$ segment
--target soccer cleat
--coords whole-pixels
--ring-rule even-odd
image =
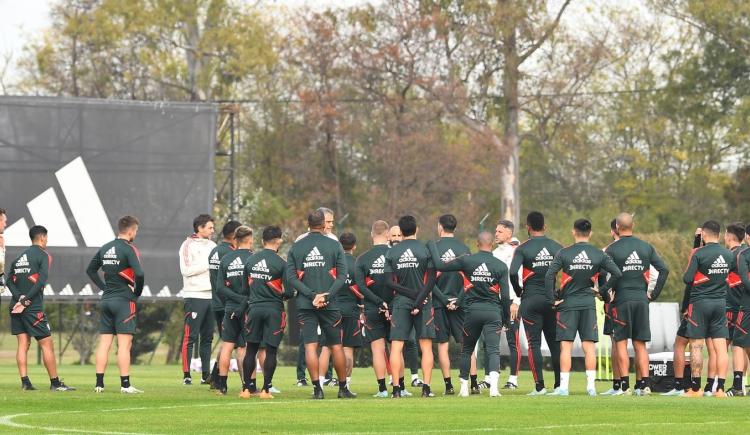
[[[182,384],[185,385],[192,385],[192,379],[188,377],[185,377],[183,380]]]
[[[481,391],[479,387],[477,386],[472,386],[471,389],[470,394],[473,395],[477,395],[481,394]]]
[[[216,389],[216,395],[223,396],[227,395],[228,390],[225,388],[220,386],[220,387]]]
[[[669,391],[664,393],[659,394],[662,396],[682,396],[684,395],[684,391],[682,390],[673,389]]]
[[[489,389],[490,387],[490,386],[489,382],[485,381],[483,381],[478,384],[480,389]]]
[[[650,387],[644,387],[642,391],[642,392],[644,396],[648,396],[651,395],[652,392]]]
[[[468,381],[461,379],[460,383],[459,396],[460,397],[470,397]]]
[[[326,379],[323,383],[322,385],[325,386],[334,387],[339,385],[338,380],[334,378],[330,379]]]
[[[104,391],[104,387],[98,386],[96,386],[94,390],[95,393],[103,393]]]
[[[372,396],[375,398],[388,398],[389,396],[389,395],[388,391],[380,391],[374,395]]]
[[[249,390],[245,388],[244,387],[242,391],[239,395],[239,398],[244,399],[249,399],[255,395],[249,391],[251,390]]]
[[[403,389],[402,389],[399,397],[411,397],[414,395],[408,391],[409,390]]]
[[[275,397],[269,392],[271,391],[267,392],[263,390],[259,393],[259,398],[265,400],[269,399],[273,399]]]
[[[413,387],[420,387],[423,385],[423,381],[421,379],[417,378],[413,379],[412,378],[411,385]]]
[[[38,390],[30,383],[22,383],[22,390],[25,391],[31,391]]]
[[[615,390],[614,388],[610,388],[610,389],[600,394],[600,395],[605,396],[609,396],[614,395],[615,392],[620,390]]]
[[[513,390],[518,389],[518,386],[515,384],[511,382],[506,382],[506,384],[501,388],[504,389],[509,389]]]
[[[623,395],[628,396],[632,396],[633,394],[633,388],[629,388],[626,390],[620,390],[623,391]]]
[[[338,394],[338,398],[341,399],[352,399],[357,397],[356,393],[349,391],[348,387],[343,389],[339,389]]]
[[[715,394],[710,391],[704,391],[703,393],[703,397],[713,397],[714,395]]]
[[[322,388],[316,387],[318,388],[314,388],[313,394],[312,397],[313,399],[320,400],[324,399],[324,393]]]
[[[729,397],[740,397],[745,396],[745,395],[744,391],[732,388],[731,390],[726,391],[726,395]]]
[[[426,384],[423,384],[422,387],[422,392],[421,397],[426,398],[428,398],[435,397],[431,390],[430,386]]]
[[[558,388],[556,389],[550,393],[547,394],[547,396],[569,396],[569,391],[566,389]]]
[[[57,387],[51,386],[50,385],[50,390],[53,391],[57,391],[61,392],[68,391],[75,391],[76,389],[77,388],[67,386],[62,382],[61,381]]]
[[[308,386],[308,382],[307,382],[306,378],[301,378],[303,379],[299,379],[296,384],[297,387],[304,387]]]
[[[720,398],[724,398],[728,397],[727,393],[720,389],[713,393],[713,397]]]
[[[626,395],[626,392],[620,389],[619,390],[615,390],[610,396],[622,396]]]
[[[651,394],[651,392],[650,388],[647,387],[642,389],[638,388],[634,390],[634,395],[637,396],[647,396]]]
[[[121,387],[121,390],[120,390],[122,394],[141,394],[145,392],[136,388],[131,385],[132,386],[126,387]],[[226,395],[226,391],[225,389],[225,393]]]
[[[592,388],[587,390],[587,394],[592,397],[598,396],[596,390]]]
[[[453,386],[450,386],[446,387],[444,395],[455,395],[455,390]]]
[[[279,394],[282,392],[276,388],[277,387],[271,386],[268,392],[272,394]]]
[[[546,395],[547,393],[546,387],[541,390],[537,391],[536,389],[527,394],[527,396],[539,396]]]
[[[683,395],[683,397],[696,398],[704,397],[703,392],[699,391],[695,391],[691,389],[688,389]]]

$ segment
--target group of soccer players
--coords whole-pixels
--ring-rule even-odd
[[[413,216],[402,216],[395,228],[380,219],[371,226],[372,248],[355,258],[357,239],[353,233],[333,234],[333,212],[322,207],[307,215],[309,231],[296,239],[284,259],[278,254],[284,238],[278,225],[262,228],[262,249],[253,250],[253,229],[234,220],[223,225],[220,245],[213,243],[214,222],[210,215],[197,216],[192,231],[179,250],[185,312],[181,354],[184,385],[192,384],[190,365],[194,347],[198,345],[201,362],[201,381],[225,396],[232,353],[236,351],[242,385],[240,398],[271,398],[278,351],[287,323],[284,301],[295,299],[304,361],[310,376],[314,399],[323,399],[329,360],[333,362],[339,398],[355,398],[350,386],[355,349],[369,343],[380,398],[410,396],[404,381],[405,361],[416,360],[418,347],[423,379],[418,380],[422,397],[432,397],[433,344],[435,341],[447,396],[455,393],[450,374],[449,339],[460,343],[459,396],[478,394],[484,385],[492,397],[499,396],[500,342],[504,334],[511,350],[511,371],[504,388],[517,388],[521,355],[519,333],[522,323],[528,345],[528,361],[536,385],[529,395],[568,396],[573,343],[578,335],[584,351],[588,395],[595,395],[595,343],[599,337],[595,298],[604,300],[606,316],[604,334],[611,335],[614,382],[607,395],[650,395],[646,342],[650,341],[649,302],[657,298],[667,280],[669,269],[650,244],[633,236],[634,216],[622,212],[611,224],[612,243],[603,250],[590,245],[592,223],[584,218],[573,222],[572,245],[565,247],[547,236],[544,215],[532,211],[526,218],[528,240],[515,246],[512,221],[499,221],[493,234],[484,231],[477,235],[475,254],[454,236],[458,221],[449,213],[438,218],[436,239],[425,244],[417,240],[419,228]],[[696,235],[696,245],[684,276],[683,319],[675,341],[675,388],[669,395],[725,397],[743,395],[742,379],[750,347],[750,258],[743,224],[729,224],[724,235],[725,248],[719,245],[720,224],[708,220]],[[144,278],[139,252],[133,243],[140,223],[133,216],[119,218],[117,238],[99,249],[87,268],[88,277],[103,291],[100,306],[100,341],[96,356],[96,392],[104,392],[104,374],[111,345],[116,337],[122,393],[142,393],[129,383],[130,350]],[[6,281],[11,293],[11,330],[18,338],[17,358],[23,389],[35,389],[26,374],[26,356],[32,336],[40,342],[53,391],[71,390],[57,376],[49,324],[43,310],[43,292],[52,258],[46,251],[47,229],[36,225],[28,232],[33,244],[11,263]],[[555,377],[553,391],[547,391],[542,368],[542,333],[549,347]],[[725,392],[724,377],[728,368],[728,342],[734,353],[733,387]],[[218,327],[222,342],[214,367],[210,367],[214,324]],[[700,393],[703,343],[708,346],[708,384]],[[636,384],[630,389],[628,339],[635,350]],[[484,352],[485,382],[478,383],[476,356],[480,347]],[[255,372],[259,360],[264,378],[260,389],[256,386]],[[691,377],[685,377],[685,351],[689,344]],[[5,225],[5,212],[0,209],[0,234]],[[391,374],[392,391],[389,395],[385,376]]]

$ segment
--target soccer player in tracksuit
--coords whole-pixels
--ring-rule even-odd
[[[513,292],[511,296],[510,316],[508,320],[509,328],[504,332],[509,349],[509,363],[510,367],[508,379],[503,389],[518,389],[518,373],[520,369],[521,360],[520,337],[520,326],[521,322],[518,317],[518,313],[520,305],[520,298]],[[511,242],[513,238],[514,228],[514,224],[508,220],[502,220],[497,223],[495,234],[495,241],[498,245],[492,253],[498,258],[509,268],[516,248]]]
[[[576,243],[560,250],[555,256],[545,276],[545,288],[547,293],[555,292],[555,283],[558,272],[562,271],[561,285],[554,304],[557,311],[557,340],[561,342],[561,353],[560,360],[561,372],[560,387],[547,395],[564,396],[569,395],[569,383],[573,343],[578,333],[584,352],[588,395],[596,396],[595,383],[595,373],[596,360],[595,343],[598,339],[598,329],[594,299],[595,293],[594,286],[600,273],[610,273],[609,278],[599,290],[605,293],[615,284],[622,274],[611,258],[599,249],[589,244],[592,229],[590,221],[578,218],[573,225],[573,236]]]
[[[560,348],[556,336],[556,318],[552,307],[555,297],[554,293],[548,293],[545,287],[545,276],[554,256],[563,246],[545,235],[546,228],[543,214],[533,210],[527,215],[526,222],[529,239],[516,248],[510,268],[510,282],[521,301],[520,312],[527,340],[529,364],[535,381],[535,389],[527,395],[543,395],[547,393],[543,377],[543,364],[541,349],[541,338],[543,333],[550,350],[555,379],[554,388],[559,387],[560,377]],[[522,277],[519,284],[519,269]]]
[[[354,349],[362,347],[362,330],[360,321],[363,305],[363,295],[355,281],[356,263],[356,258],[352,255],[356,249],[356,238],[354,234],[349,232],[340,234],[339,241],[344,249],[347,268],[346,286],[338,295],[336,299],[336,303],[342,314],[342,325],[343,329],[342,344],[346,360],[347,385],[351,382],[352,373],[354,361]]]
[[[326,218],[323,210],[316,210],[308,215],[309,235],[295,242],[288,254],[287,263],[287,280],[297,292],[296,300],[298,311],[298,317],[305,346],[306,363],[314,386],[313,399],[323,399],[324,395],[319,378],[318,345],[318,327],[322,331],[326,343],[332,350],[334,366],[337,373],[339,382],[338,398],[353,398],[357,396],[350,391],[346,381],[346,364],[342,344],[342,314],[332,302],[345,285],[347,273],[345,256],[341,244],[324,235]]]
[[[432,303],[433,296],[438,298],[445,306],[448,302],[435,286],[436,273],[431,255],[424,244],[416,240],[418,229],[416,219],[408,215],[399,218],[399,226],[404,237],[403,241],[389,250],[386,256],[385,270],[387,286],[397,292],[392,302],[390,339],[391,343],[390,362],[393,374],[401,371],[404,342],[409,341],[413,329],[422,352],[421,366],[423,371],[422,397],[434,397],[430,387],[431,375],[434,362],[432,348],[432,342],[435,337],[434,310]],[[401,385],[396,383],[395,376],[392,397],[397,398],[401,397]]]
[[[290,285],[284,285],[287,263],[277,254],[282,242],[282,230],[277,226],[270,226],[263,229],[262,238],[264,248],[245,261],[245,276],[243,294],[249,295],[249,305],[244,332],[247,349],[242,366],[245,383],[240,398],[250,398],[255,385],[249,381],[256,368],[256,357],[260,347],[265,345],[265,359],[263,363],[264,384],[259,394],[260,399],[272,399],[271,389],[273,376],[277,365],[277,353],[286,325],[286,315],[283,302],[294,296],[294,292]]]
[[[222,227],[222,241],[209,253],[209,273],[212,293],[211,308],[218,332],[221,333],[225,307],[224,299],[219,295],[216,283],[221,259],[228,253],[235,250],[234,241],[234,233],[241,223],[235,220],[230,220]],[[216,389],[218,382],[218,372],[219,356],[218,353],[210,375],[210,383],[211,389]]]
[[[216,285],[219,293],[225,301],[225,313],[222,323],[221,338],[222,342],[219,363],[219,379],[218,394],[223,395],[227,394],[227,381],[232,351],[237,347],[237,362],[243,361],[245,356],[244,330],[249,297],[245,274],[245,263],[252,256],[253,236],[252,229],[246,226],[239,226],[235,232],[235,241],[237,249],[225,255],[221,260]],[[256,393],[255,380],[251,379],[247,383],[251,386],[251,393]]]
[[[726,296],[728,289],[727,279],[735,261],[733,253],[718,244],[721,227],[718,222],[709,220],[703,224],[701,236],[705,245],[693,251],[683,279],[686,284],[692,284],[689,294],[686,320],[687,324],[686,334],[690,341],[692,388],[684,394],[689,397],[700,397],[700,380],[703,363],[702,354],[705,339],[710,338],[709,346],[713,347],[708,357],[716,362],[716,373],[720,376],[725,376],[728,364],[727,347],[728,330],[726,322]],[[718,378],[715,397],[726,397],[724,390],[724,378]]]
[[[472,354],[480,336],[484,337],[490,372],[490,397],[500,396],[498,388],[500,356],[500,334],[509,317],[510,308],[508,267],[491,253],[494,237],[490,232],[483,232],[478,235],[477,244],[479,250],[476,254],[462,255],[447,263],[438,255],[438,251],[434,242],[430,242],[428,246],[437,269],[441,271],[461,271],[466,278],[463,290],[459,296],[459,304],[465,307],[465,317],[462,329],[464,336],[462,343],[460,375],[460,397],[469,397],[469,376]]]
[[[725,246],[732,251],[735,261],[727,281],[729,286],[726,301],[726,315],[729,332],[729,341],[732,345],[733,367],[733,387],[726,391],[728,396],[740,396],[744,395],[742,380],[745,369],[747,357],[743,348],[735,343],[735,336],[740,337],[737,326],[740,319],[741,303],[744,287],[739,271],[740,253],[748,247],[744,244],[745,234],[745,226],[740,222],[727,225],[724,238]]]
[[[623,387],[615,395],[623,394],[629,383],[629,356],[627,352],[627,341],[631,338],[635,352],[636,368],[640,375],[635,390],[637,396],[650,394],[650,389],[648,373],[649,362],[646,344],[651,338],[649,318],[649,303],[657,298],[666,282],[669,271],[666,265],[651,245],[633,236],[634,221],[632,214],[622,213],[615,218],[619,239],[608,246],[605,250],[622,272],[622,276],[610,290],[605,294],[606,286],[600,285],[600,296],[610,304],[610,311],[613,330],[613,336],[617,346],[618,368]],[[658,271],[658,278],[653,293],[648,293],[651,265]],[[600,284],[605,281],[600,276]]]
[[[121,384],[121,393],[129,394],[144,393],[130,384],[130,368],[132,339],[136,330],[137,312],[137,299],[141,295],[144,285],[144,272],[141,265],[140,253],[133,243],[138,231],[139,225],[138,218],[131,216],[124,216],[118,220],[118,235],[116,239],[102,246],[92,259],[86,271],[88,276],[102,292],[100,307],[100,341],[96,354],[96,381],[95,392],[100,393],[104,391],[104,375],[108,360],[109,352],[116,335],[117,341],[117,358]],[[104,273],[104,281],[99,275],[100,268]]]
[[[200,340],[199,354],[201,361],[202,375],[201,384],[207,383],[209,375],[211,351],[214,331],[214,317],[212,311],[212,286],[210,280],[209,255],[216,245],[211,239],[214,233],[214,223],[211,216],[203,214],[196,217],[193,222],[194,233],[187,238],[182,244],[179,251],[179,263],[184,285],[182,291],[185,315],[181,351],[183,378],[183,385],[192,385],[190,365],[193,354],[193,347]]]
[[[464,334],[462,328],[464,321],[464,311],[458,304],[456,310],[449,310],[436,299],[433,299],[433,306],[435,310],[435,324],[439,363],[445,383],[445,394],[450,395],[454,394],[450,371],[449,341],[451,337],[459,344],[463,341]],[[460,256],[470,253],[468,247],[454,236],[457,223],[455,216],[447,214],[439,217],[437,230],[440,238],[436,243],[437,253],[444,262],[449,262]],[[449,300],[457,301],[463,287],[463,278],[460,272],[442,272],[438,271],[436,284]],[[476,385],[476,376],[473,381]]]
[[[18,346],[16,356],[19,373],[21,378],[22,390],[36,390],[29,380],[27,368],[27,356],[30,345],[30,338],[34,337],[42,351],[44,364],[50,379],[50,391],[69,391],[75,389],[64,384],[58,377],[54,349],[54,345],[48,320],[44,312],[43,291],[47,283],[49,271],[52,261],[51,255],[46,251],[47,241],[47,229],[41,226],[33,226],[29,231],[29,235],[32,245],[22,252],[20,256],[12,262],[9,270],[7,284],[11,294],[11,300],[9,305],[11,333],[17,337]]]
[[[738,250],[736,258],[737,268],[737,272],[742,282],[742,293],[740,294],[739,305],[740,307],[735,322],[735,331],[732,339],[734,348],[732,352],[742,353],[743,357],[750,357],[750,248],[746,247],[750,244],[750,224],[745,230],[745,247]],[[741,396],[745,395],[742,377],[744,373],[745,361],[743,360],[742,365],[735,365],[734,370],[733,387],[726,393],[734,396]],[[735,364],[737,364],[737,356],[735,355]],[[738,348],[742,352],[737,352]]]

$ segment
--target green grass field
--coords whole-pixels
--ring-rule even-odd
[[[290,367],[279,368],[274,384],[283,391],[270,401],[238,399],[239,383],[236,373],[230,376],[230,395],[218,397],[204,385],[182,386],[178,366],[135,366],[131,377],[134,386],[145,390],[145,394],[130,396],[120,394],[116,366],[109,367],[105,394],[93,394],[93,366],[63,366],[60,371],[63,381],[80,389],[70,393],[49,392],[46,375],[42,367],[32,365],[30,377],[40,391],[21,392],[15,365],[3,364],[0,368],[0,433],[97,433],[101,434],[236,433],[244,432],[277,433],[461,433],[484,432],[533,433],[584,433],[592,431],[616,431],[620,433],[723,433],[746,433],[750,417],[750,398],[719,399],[711,398],[696,399],[663,397],[589,397],[585,395],[584,373],[573,373],[570,398],[526,397],[531,381],[529,373],[524,371],[521,377],[522,389],[491,399],[486,395],[464,398],[439,396],[432,399],[408,398],[397,400],[371,398],[377,389],[371,369],[356,369],[352,388],[360,397],[350,401],[336,400],[337,388],[326,388],[327,398],[323,401],[309,400],[311,389],[294,387],[294,369]],[[442,382],[433,382],[438,393],[442,393]],[[599,391],[609,388],[609,383],[598,383]]]

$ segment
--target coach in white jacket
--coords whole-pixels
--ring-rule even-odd
[[[511,310],[511,319],[509,323],[509,328],[505,333],[509,349],[510,357],[510,367],[508,380],[503,388],[508,389],[518,389],[518,373],[520,369],[521,358],[520,333],[520,320],[518,317],[518,312],[520,304],[520,299],[511,288],[510,294],[512,299]],[[493,252],[494,256],[504,262],[509,269],[515,250],[518,244],[518,240],[513,237],[514,229],[514,223],[508,220],[500,220],[497,225],[495,235],[495,240],[498,245]],[[510,282],[506,283],[510,286]]]
[[[214,320],[211,307],[212,297],[209,268],[209,255],[216,245],[211,239],[214,233],[214,221],[210,215],[203,214],[196,217],[193,222],[194,233],[188,237],[182,244],[179,251],[180,270],[183,277],[183,286],[182,293],[184,301],[185,318],[181,351],[181,355],[183,374],[183,384],[191,385],[190,365],[194,346],[200,336],[200,345],[199,350],[202,366],[202,378],[201,383],[205,383],[209,376],[212,344],[214,329]]]

